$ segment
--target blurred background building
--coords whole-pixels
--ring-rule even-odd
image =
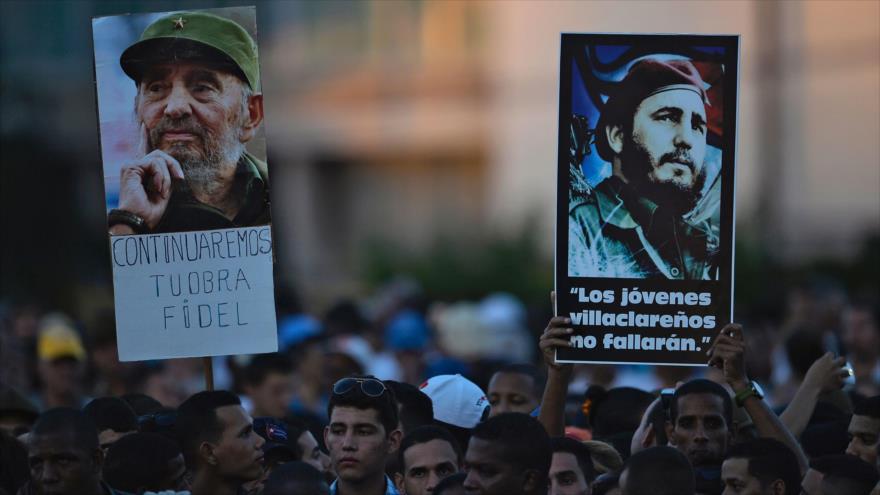
[[[737,155],[737,299],[747,298],[776,284],[779,272],[796,279],[799,269],[824,271],[853,288],[876,292],[880,267],[880,1],[791,2],[653,1],[601,2],[297,1],[76,1],[64,2],[0,2],[0,154],[2,158],[0,300],[58,305],[81,318],[112,303],[92,62],[91,18],[99,15],[257,4],[279,281],[294,289],[303,305],[319,308],[340,295],[355,294],[398,273],[413,276],[435,297],[481,296],[497,289],[512,292],[531,302],[544,302],[552,284],[560,32],[702,33],[742,35]]]

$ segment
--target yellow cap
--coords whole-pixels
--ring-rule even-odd
[[[76,331],[66,322],[60,319],[54,319],[46,324],[41,331],[38,340],[37,349],[38,357],[44,361],[50,361],[65,357],[72,357],[80,361],[85,361],[86,353],[81,340]]]

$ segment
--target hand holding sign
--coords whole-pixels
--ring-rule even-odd
[[[746,375],[744,355],[746,346],[744,339],[742,326],[738,324],[727,324],[716,338],[708,352],[709,360],[708,364],[718,368],[723,371],[725,381],[736,391],[741,390],[749,385],[749,381]]]
[[[119,205],[119,209],[127,211],[143,218],[148,228],[154,228],[162,217],[168,204],[171,194],[172,179],[184,179],[182,167],[176,159],[161,150],[156,149],[139,159],[127,163],[122,167]],[[141,123],[141,151],[145,153],[147,139],[145,126]]]

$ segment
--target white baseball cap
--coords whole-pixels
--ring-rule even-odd
[[[434,411],[434,419],[455,426],[468,429],[472,428],[487,417],[490,406],[484,392],[475,384],[460,374],[453,375],[440,375],[430,378],[419,386],[420,390],[432,399]]]

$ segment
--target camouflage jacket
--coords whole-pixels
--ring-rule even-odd
[[[693,224],[680,217],[669,214],[648,199],[641,197],[619,178],[613,176],[604,180],[585,194],[572,194],[569,206],[569,246],[568,275],[579,277],[656,278],[702,280],[717,280],[717,255],[719,242],[716,230],[706,221]]]

